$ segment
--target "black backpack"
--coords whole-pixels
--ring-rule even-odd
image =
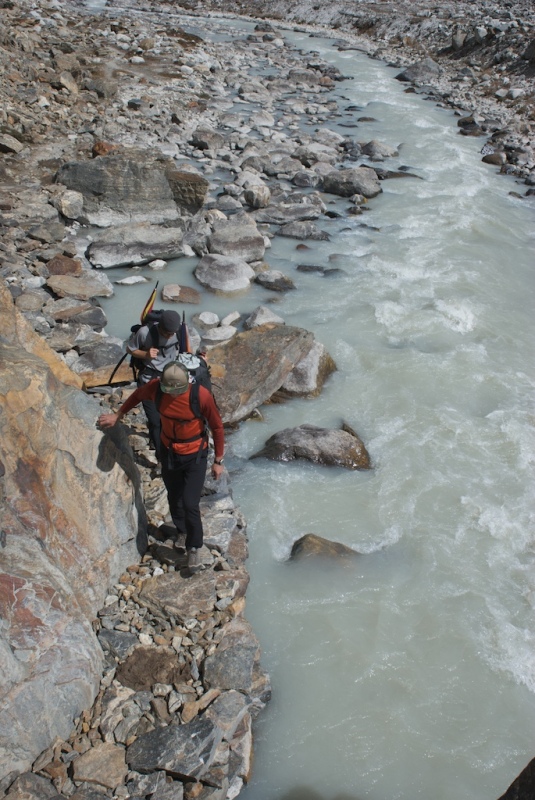
[[[144,322],[135,324],[131,328],[131,336],[136,333],[141,328],[145,326],[149,327],[147,339],[145,345],[150,345],[150,347],[157,347],[159,338],[157,327],[164,309],[158,309],[156,310],[151,310],[147,315]],[[143,360],[131,355],[130,362],[134,375],[134,380],[137,380],[138,375],[143,369],[145,365]]]

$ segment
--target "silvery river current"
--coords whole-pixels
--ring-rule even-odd
[[[495,800],[535,754],[535,583],[533,567],[533,422],[529,403],[533,390],[533,205],[509,193],[526,190],[481,161],[482,140],[459,136],[454,113],[405,90],[395,79],[397,70],[355,51],[338,51],[331,40],[293,31],[283,33],[288,45],[319,53],[351,79],[335,85],[341,115],[325,121],[325,126],[365,142],[374,138],[400,148],[400,157],[388,160],[387,167],[409,166],[419,178],[383,181],[383,192],[362,216],[319,220],[331,241],[310,244],[307,254],[296,250],[296,240],[275,237],[265,259],[293,279],[298,289],[281,297],[274,309],[288,324],[308,328],[327,348],[339,367],[318,398],[264,407],[262,422],[246,422],[230,438],[229,467],[235,499],[247,518],[250,548],[247,614],[261,642],[264,665],[272,676],[273,698],[256,723],[254,772],[242,800]],[[344,419],[364,440],[375,466],[369,473],[323,468],[303,462],[284,464],[249,458],[275,431],[305,423],[336,428]],[[292,542],[307,531],[344,543],[363,554],[353,568],[287,562]],[[111,334],[124,336],[147,292],[146,287],[117,287],[115,298],[104,302]],[[225,299],[204,292],[201,310],[249,313],[270,296],[255,285],[247,295]],[[186,29],[231,41],[252,27],[238,22],[180,19]],[[195,259],[179,259],[157,277],[193,286]],[[343,269],[331,278],[295,270],[301,262]],[[342,125],[363,114],[376,119],[352,129]],[[324,196],[332,210],[347,208],[347,202]],[[126,270],[108,271],[113,281]]]

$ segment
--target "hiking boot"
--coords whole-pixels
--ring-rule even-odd
[[[198,572],[202,569],[199,550],[196,548],[190,548],[187,552],[187,562],[189,571],[192,575]]]

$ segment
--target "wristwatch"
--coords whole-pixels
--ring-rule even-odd
[[[218,465],[222,465],[224,459],[222,458],[218,459],[216,459],[214,460],[214,464]]]

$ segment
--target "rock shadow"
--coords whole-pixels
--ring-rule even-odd
[[[138,529],[136,535],[136,545],[140,555],[144,555],[148,547],[147,517],[141,489],[141,475],[134,459],[134,454],[128,439],[128,428],[123,425],[117,425],[112,428],[106,430],[100,442],[97,460],[97,467],[103,472],[108,473],[117,465],[122,469],[134,488],[134,502],[138,517]]]

